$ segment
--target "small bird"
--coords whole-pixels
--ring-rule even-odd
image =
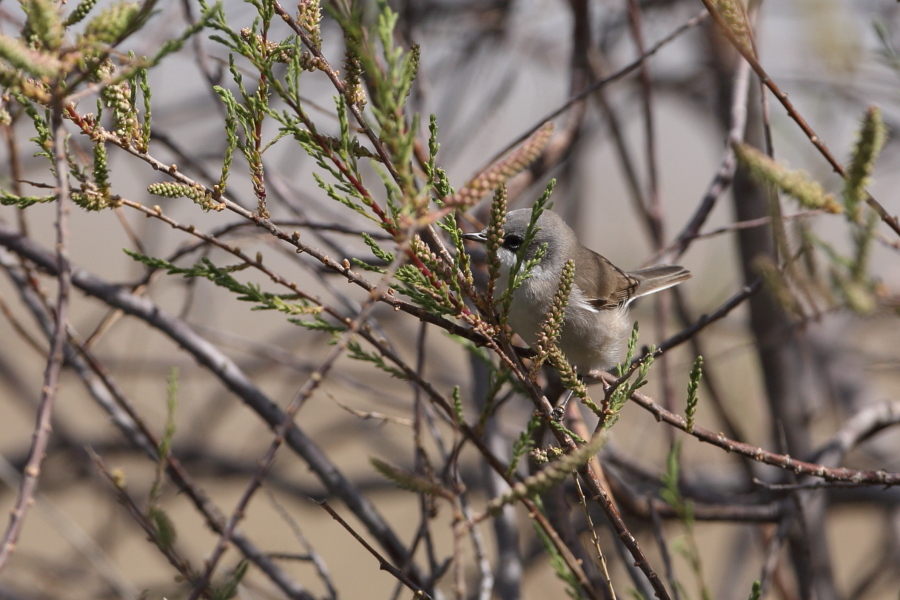
[[[526,260],[533,257],[542,244],[547,244],[546,253],[521,286],[514,293],[510,304],[509,321],[510,327],[532,347],[538,341],[540,326],[551,305],[558,288],[562,271],[567,260],[573,260],[575,267],[574,279],[558,344],[561,350],[580,375],[585,375],[593,369],[607,370],[622,360],[632,326],[627,306],[636,298],[666,289],[691,278],[690,272],[681,266],[663,265],[625,272],[600,255],[579,243],[573,230],[554,212],[545,209],[536,223],[537,231],[525,254]],[[510,270],[516,265],[516,255],[524,241],[526,230],[531,218],[531,209],[519,209],[508,213],[498,254],[501,265],[495,296],[503,292],[508,285]],[[488,241],[486,229],[480,232],[463,234],[464,239],[484,243]]]

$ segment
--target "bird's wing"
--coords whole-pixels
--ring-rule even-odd
[[[574,282],[581,290],[585,296],[585,300],[591,307],[600,310],[617,308],[626,304],[634,296],[640,282],[637,278],[631,276],[615,266],[609,260],[587,248],[581,247],[575,258],[575,278]],[[588,273],[596,273],[596,277],[590,277]]]
[[[666,289],[692,277],[691,273],[686,269],[680,266],[674,265],[658,265],[630,272],[628,275],[639,282],[634,297],[639,297],[660,291]]]

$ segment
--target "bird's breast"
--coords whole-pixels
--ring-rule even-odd
[[[571,292],[558,345],[569,361],[582,374],[594,369],[608,369],[622,360],[627,342],[627,335],[630,328],[630,319],[626,308],[597,309],[590,305],[581,289],[575,284]],[[552,300],[557,291],[558,281],[550,282],[532,276],[514,293],[509,315],[509,326],[532,348],[539,339],[540,328],[550,309]]]

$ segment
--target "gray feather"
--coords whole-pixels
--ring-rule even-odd
[[[683,267],[675,265],[660,265],[633,271],[627,274],[638,281],[637,289],[632,296],[632,299],[660,291],[666,289],[690,278],[692,274]]]

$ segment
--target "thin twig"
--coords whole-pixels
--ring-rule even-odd
[[[179,573],[182,577],[195,586],[201,586],[200,578],[187,559],[183,557],[171,543],[166,543],[162,540],[157,528],[137,505],[131,497],[125,490],[121,480],[107,469],[101,457],[88,447],[88,452],[97,469],[114,491],[118,500],[141,527],[160,552]],[[203,596],[211,599],[214,595],[206,583],[200,588]]]
[[[751,66],[765,86],[771,91],[814,146],[838,174],[843,178],[847,177],[845,169],[794,106],[788,97],[770,77],[750,50],[741,43],[715,8],[711,0],[702,0],[707,9],[725,35],[735,48]],[[890,228],[900,235],[900,221],[897,216],[890,215],[887,211],[872,195],[867,193],[867,202]]]
[[[642,55],[632,62],[604,78],[594,82],[578,93],[572,96],[562,105],[536,121],[536,124],[520,135],[498,152],[494,156],[489,162],[494,162],[527,139],[546,123],[554,119],[588,96],[607,85],[620,79],[638,69],[647,60],[668,44],[679,37],[685,32],[702,23],[708,15],[704,11],[685,22],[650,48]]]
[[[344,520],[325,500],[315,502],[321,507],[348,532],[371,554],[378,560],[380,569],[388,572],[414,592],[417,598],[421,597],[429,599],[433,598],[426,591],[407,577],[403,570],[398,569],[386,559]]]
[[[56,253],[57,278],[58,284],[55,325],[47,360],[35,426],[28,461],[23,473],[15,506],[10,514],[9,524],[0,544],[0,572],[14,551],[28,511],[32,504],[51,431],[51,418],[54,404],[57,397],[59,375],[62,365],[68,320],[71,271],[68,255],[68,221],[70,188],[68,179],[69,169],[66,148],[67,133],[64,126],[61,99],[57,99],[54,104],[51,121],[55,167],[57,182]]]
[[[573,477],[574,482],[580,502],[579,503],[583,510],[594,549],[596,552],[601,574],[608,593],[611,600],[616,600],[616,593],[609,572],[606,558],[602,550],[596,527],[593,522],[581,484],[577,477]],[[676,595],[674,600],[679,600]]]
[[[648,496],[646,501],[647,511],[649,513],[652,529],[664,566],[666,577],[672,590],[673,600],[680,600],[679,586],[678,586],[668,546],[659,513],[655,510],[653,498]]]
[[[697,209],[676,239],[664,253],[670,253],[674,247],[676,260],[684,254],[693,240],[698,238],[699,231],[711,213],[718,199],[731,186],[737,166],[733,143],[743,141],[747,120],[747,107],[750,69],[748,63],[742,62],[737,68],[732,89],[731,124],[728,134],[724,157]]]
[[[307,560],[312,563],[319,577],[326,589],[329,600],[337,600],[338,594],[330,575],[327,565],[322,557],[309,542],[303,534],[297,521],[277,499],[271,490],[267,490],[267,495],[271,503],[280,516],[289,526],[298,542],[305,548]]]

